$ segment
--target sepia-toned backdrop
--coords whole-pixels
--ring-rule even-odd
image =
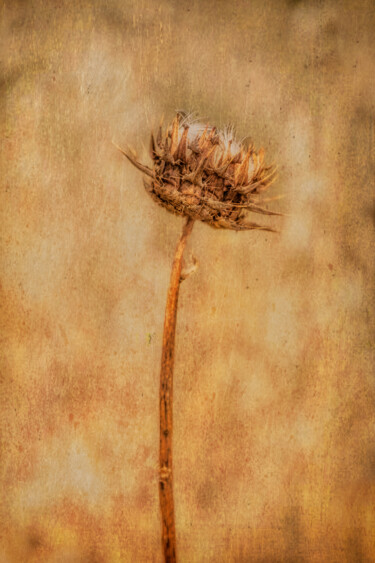
[[[176,523],[180,562],[254,562],[358,563],[375,561],[374,293],[375,47],[375,9],[372,1],[120,0],[2,0],[0,13],[1,99],[1,445],[0,562],[101,563],[162,561],[158,496],[158,396],[163,317],[172,256],[183,221],[155,205],[143,188],[141,176],[111,143],[132,145],[145,163],[150,129],[156,128],[163,113],[169,122],[178,108],[192,111],[220,127],[232,122],[240,139],[250,137],[257,148],[264,146],[267,162],[278,164],[278,180],[269,195],[286,195],[271,206],[287,215],[270,222],[280,233],[218,231],[196,223],[187,250],[199,260],[199,270],[182,284],[176,342],[174,444]]]

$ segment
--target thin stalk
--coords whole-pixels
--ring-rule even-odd
[[[171,274],[166,306],[163,339],[160,379],[160,454],[159,493],[162,523],[162,543],[165,561],[167,563],[176,563],[176,542],[174,508],[173,491],[172,444],[173,424],[173,375],[175,334],[179,288],[181,280],[181,273],[183,254],[187,240],[193,228],[194,220],[189,217],[185,224],[180,238],[176,248]]]

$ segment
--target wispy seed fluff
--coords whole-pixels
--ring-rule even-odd
[[[151,133],[150,154],[153,161],[153,168],[148,167],[138,161],[136,156],[131,150],[122,151],[131,162],[149,178],[144,180],[145,189],[155,201],[171,212],[205,222],[214,227],[238,230],[260,229],[274,231],[270,227],[247,221],[246,218],[249,211],[266,215],[280,215],[261,206],[261,194],[275,181],[275,167],[264,165],[264,150],[255,151],[252,143],[247,147],[235,140],[232,127],[220,131],[209,125],[195,121],[183,112],[178,112],[171,125],[164,132],[161,124],[155,137]]]

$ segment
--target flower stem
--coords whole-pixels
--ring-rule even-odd
[[[181,278],[182,259],[187,240],[193,228],[194,220],[188,217],[176,248],[171,274],[166,306],[163,339],[160,379],[160,456],[159,493],[162,523],[162,541],[165,563],[176,563],[176,541],[173,494],[172,449],[173,415],[173,375],[175,334],[179,289]]]

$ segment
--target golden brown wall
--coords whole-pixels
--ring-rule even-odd
[[[171,260],[182,221],[155,205],[144,190],[140,176],[110,143],[133,145],[145,161],[149,131],[164,113],[169,121],[178,107],[193,110],[220,126],[232,121],[240,138],[249,135],[278,166],[280,177],[270,195],[288,194],[273,207],[289,213],[279,224],[281,234],[219,232],[197,223],[188,247],[200,261],[199,271],[182,284],[177,340],[175,384],[175,487],[178,546],[181,562],[367,562],[375,560],[375,474],[373,353],[374,199],[375,9],[372,1],[236,1],[6,0],[1,3],[1,323],[1,562],[161,562],[158,496],[158,384],[163,314]]]

